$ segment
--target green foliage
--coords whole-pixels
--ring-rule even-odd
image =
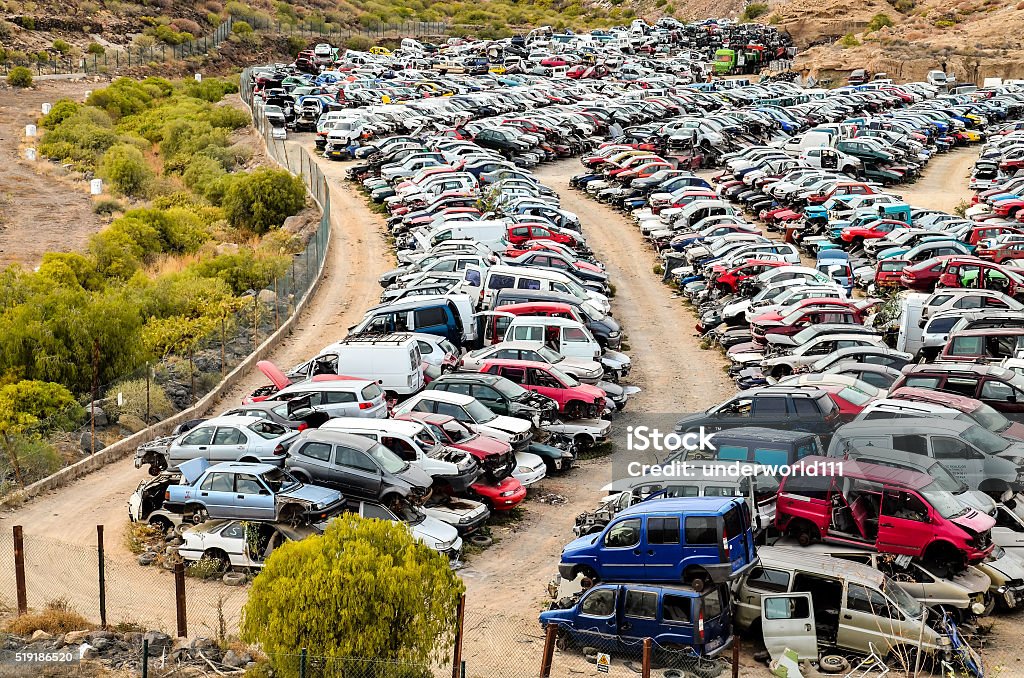
[[[145,87],[143,83],[127,78],[119,78],[108,87],[93,91],[85,102],[89,105],[105,110],[110,117],[115,120],[144,111],[153,103],[153,89]]]
[[[955,26],[956,22],[952,20],[948,19],[941,19],[934,22],[934,26],[941,28],[949,28]]]
[[[127,144],[118,144],[107,150],[101,158],[98,168],[99,176],[108,181],[115,191],[123,195],[132,196],[141,196],[153,174],[142,153],[138,148]]]
[[[78,104],[68,99],[60,99],[52,105],[49,113],[43,117],[40,124],[45,129],[52,129],[76,113],[80,108]]]
[[[873,16],[868,25],[866,30],[870,32],[878,30],[883,27],[890,27],[894,25],[890,17],[884,13],[878,13]]]
[[[307,40],[298,36],[289,36],[287,39],[287,48],[289,54],[295,54],[307,48],[308,44]]]
[[[279,227],[286,218],[297,213],[304,205],[306,193],[302,181],[285,170],[262,168],[235,180],[228,189],[222,201],[222,205],[227,219],[233,226],[246,229],[258,234],[262,234],[273,228]]]
[[[52,49],[62,54],[66,54],[71,51],[72,47],[71,44],[66,41],[61,39],[58,39],[52,42]]]
[[[769,7],[767,3],[757,2],[753,2],[746,5],[740,17],[740,22],[750,22],[764,15],[769,11]]]
[[[908,13],[912,11],[916,5],[915,0],[895,0],[895,3],[893,5],[896,10],[902,13]]]
[[[116,398],[104,403],[104,408],[108,415],[117,418],[127,415],[132,416],[147,422],[163,419],[175,413],[175,408],[162,388],[144,378],[134,378],[116,384],[107,392],[121,395],[121,403],[118,405]],[[151,419],[146,419],[147,409]]]
[[[249,247],[240,247],[237,253],[228,253],[205,259],[190,266],[190,270],[203,277],[209,278],[214,277],[224,281],[235,294],[241,294],[249,290],[257,290],[265,287],[277,277],[283,275],[289,264],[289,258],[282,256],[274,256],[262,254]]]
[[[838,42],[839,45],[844,48],[855,47],[860,45],[860,41],[851,33],[846,33]]]
[[[22,66],[18,66],[11,69],[7,77],[7,84],[13,87],[26,88],[32,86],[33,81],[32,72],[27,68]]]
[[[118,142],[118,138],[109,115],[102,110],[92,107],[86,107],[69,114],[43,135],[40,144],[40,150],[43,155],[57,160],[71,162],[83,168],[93,168],[100,157],[112,146]]]
[[[95,42],[90,42],[85,50],[87,54],[97,55],[101,55],[105,53],[105,48],[101,45]]]
[[[324,534],[284,544],[275,549],[254,581],[242,615],[241,635],[246,642],[257,642],[268,656],[298,652],[305,647],[310,655],[341,659],[351,657],[424,664],[443,658],[453,643],[458,601],[465,587],[451,569],[446,558],[430,548],[415,541],[404,525],[343,514],[330,522]]]
[[[94,213],[102,215],[110,215],[116,212],[123,211],[124,207],[119,201],[112,199],[101,199],[94,202],[93,209]]]
[[[253,33],[254,29],[250,24],[243,20],[239,20],[234,22],[231,27],[232,33],[239,35],[247,35]]]
[[[357,51],[368,51],[373,45],[373,41],[368,37],[360,35],[354,35],[345,39],[345,48]]]
[[[23,380],[0,387],[0,435],[15,435],[30,432],[41,432],[58,429],[68,429],[77,425],[84,418],[84,410],[68,389],[59,384],[33,380]]]
[[[15,486],[11,481],[15,481],[20,477],[20,485],[26,485],[49,476],[60,468],[62,463],[58,452],[40,436],[35,434],[9,436],[0,438],[0,497]]]

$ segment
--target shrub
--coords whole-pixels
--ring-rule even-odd
[[[108,181],[114,190],[121,194],[129,196],[141,196],[153,175],[141,151],[136,147],[126,144],[118,144],[107,150],[103,155],[98,166],[98,175]]]
[[[838,41],[840,46],[844,48],[857,47],[860,43],[855,36],[851,33],[847,33]]]
[[[752,21],[764,15],[769,11],[769,7],[767,3],[753,2],[746,5],[740,17],[740,21],[747,22]]]
[[[101,55],[105,53],[105,48],[101,45],[95,42],[90,42],[86,49],[86,53],[94,55]]]
[[[235,227],[243,228],[258,234],[262,234],[273,228],[279,227],[287,217],[295,214],[304,206],[306,193],[304,185],[300,179],[283,170],[263,168],[236,179],[227,190],[222,203],[227,220]]]
[[[52,105],[50,112],[43,117],[41,122],[41,126],[46,129],[53,129],[79,111],[80,105],[68,99],[60,99]]]
[[[955,26],[956,22],[952,20],[946,19],[942,19],[934,22],[934,26],[941,28],[947,28]]]
[[[185,571],[187,576],[193,577],[206,580],[218,578],[223,570],[222,562],[217,559],[204,556],[198,560],[188,564]]]
[[[26,485],[46,477],[57,471],[63,464],[59,453],[40,436],[35,434],[8,435],[0,443],[0,488],[3,487],[5,479],[16,479],[20,476],[22,485]],[[15,459],[17,468],[15,472]]]
[[[353,35],[345,40],[345,47],[355,51],[366,51],[373,46],[373,42],[368,37],[359,35]]]
[[[73,610],[66,599],[50,600],[43,610],[22,615],[12,620],[7,624],[6,629],[9,633],[21,636],[28,636],[38,630],[44,631],[54,636],[59,636],[72,631],[92,629],[96,627],[81,615]]]
[[[308,43],[305,39],[298,36],[288,36],[287,43],[288,53],[295,54],[307,48]]]
[[[893,6],[898,11],[902,13],[907,13],[913,10],[915,6],[915,0],[896,0]]]
[[[878,30],[883,27],[890,27],[894,25],[890,17],[887,14],[879,13],[874,15],[868,24],[867,29],[869,32]]]
[[[243,20],[238,20],[233,23],[231,29],[234,34],[242,36],[250,34],[254,32],[253,27],[247,22]]]
[[[121,393],[121,404],[117,404],[116,398],[105,406],[105,411],[115,418],[125,415],[131,415],[149,423],[163,419],[174,414],[176,410],[163,389],[151,380],[147,386],[147,380],[143,378],[136,378],[120,382],[107,391],[116,394]],[[148,405],[150,419],[146,419]]]
[[[52,44],[52,49],[62,54],[66,54],[71,50],[72,46],[68,42],[61,39],[56,39]]]
[[[7,77],[7,84],[13,87],[24,88],[32,87],[33,79],[31,71],[27,68],[22,66],[18,66],[11,69]]]
[[[124,207],[122,203],[114,199],[101,199],[94,202],[93,209],[94,213],[101,215],[110,215],[116,212],[124,212]]]
[[[202,32],[202,29],[198,23],[190,19],[184,18],[176,18],[170,24],[177,30],[184,33],[188,33],[193,35],[197,35]]]

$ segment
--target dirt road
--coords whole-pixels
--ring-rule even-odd
[[[916,207],[927,207],[953,213],[959,203],[964,200],[969,203],[973,193],[969,188],[969,180],[971,169],[978,156],[978,147],[962,147],[948,153],[933,157],[919,181],[905,187],[896,185],[891,191],[902,196],[906,202]]]
[[[60,168],[43,160],[32,162],[25,159],[22,148],[26,124],[36,124],[43,103],[52,103],[60,98],[82,99],[86,92],[99,86],[91,80],[71,80],[58,82],[40,82],[34,88],[26,90],[5,89],[0,99],[0,268],[17,262],[30,269],[39,263],[44,253],[78,251],[84,249],[90,235],[102,228],[103,224],[93,210],[87,182],[74,180],[61,174]]]
[[[29,568],[29,604],[38,606],[59,593],[67,596],[77,608],[88,613],[95,609],[95,581],[72,564],[92,558],[88,572],[95,568],[95,552],[90,550],[96,541],[96,524],[106,525],[106,555],[113,568],[120,567],[136,592],[153,591],[155,595],[173,591],[169,573],[138,567],[123,542],[128,497],[147,473],[135,469],[131,459],[126,459],[85,477],[67,487],[34,500],[12,512],[0,513],[0,540],[10,540],[11,526],[19,524],[25,527]],[[360,320],[365,309],[377,303],[381,292],[376,278],[393,264],[383,236],[384,222],[367,208],[363,199],[343,178],[342,166],[324,161],[321,166],[331,183],[334,224],[323,283],[301,318],[296,331],[275,350],[269,359],[283,366],[291,366],[345,335],[347,327]],[[154,605],[139,594],[139,606],[126,604],[125,611],[134,619],[143,620],[154,614],[169,628],[173,625],[173,605]],[[267,380],[255,370],[213,408],[214,412],[236,402]],[[197,622],[212,623],[215,613],[208,595],[192,597],[198,602],[203,599],[204,607],[196,611]],[[224,604],[230,620],[237,616],[237,611],[226,608],[231,602],[239,608],[245,597],[234,596]],[[9,562],[0,563],[0,590],[7,579]]]

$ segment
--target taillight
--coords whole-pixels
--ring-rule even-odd
[[[370,409],[374,406],[372,402],[360,402],[359,405],[359,409],[361,410],[365,410]]]
[[[729,542],[729,537],[728,533],[727,528],[723,526],[722,535],[722,546],[724,551],[727,558],[731,559],[730,547]]]
[[[301,432],[309,428],[309,424],[306,422],[302,422],[297,428],[298,431]]]
[[[280,444],[277,444],[272,452],[276,455],[281,455],[285,454],[286,450],[284,446]]]
[[[164,494],[165,501],[169,501],[170,499],[170,494],[168,489]]]
[[[702,602],[700,612],[698,617],[697,628],[697,640],[698,644],[704,644],[704,613],[703,604]]]

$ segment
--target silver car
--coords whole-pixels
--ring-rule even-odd
[[[298,433],[283,425],[255,416],[230,415],[212,418],[174,439],[167,448],[167,465],[174,467],[191,459],[202,458],[212,463],[235,461],[266,463],[282,467],[288,447]]]
[[[594,360],[575,357],[566,357],[540,342],[520,341],[508,341],[481,348],[466,354],[460,361],[461,368],[467,371],[478,371],[490,360],[521,360],[539,362],[555,365],[562,371],[575,377],[584,383],[595,384],[603,378],[604,368],[600,363]]]

